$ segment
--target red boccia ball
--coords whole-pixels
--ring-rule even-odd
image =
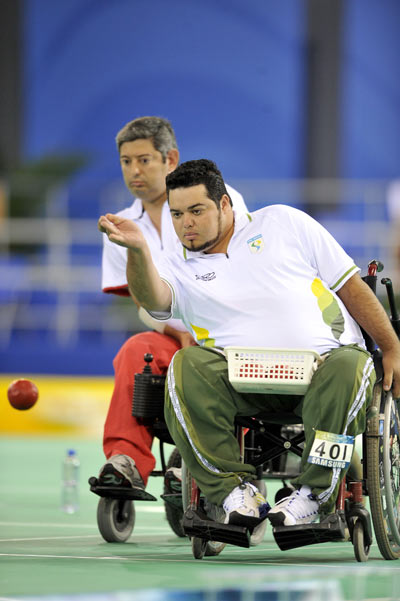
[[[30,409],[37,401],[39,394],[37,386],[30,380],[26,379],[19,379],[14,381],[9,385],[7,393],[8,399],[10,403],[15,409],[22,410]]]

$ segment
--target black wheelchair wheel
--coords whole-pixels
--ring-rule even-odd
[[[133,530],[135,521],[135,511],[133,501],[105,497],[101,497],[98,504],[97,513],[97,517],[98,527],[101,534],[105,541],[111,543],[115,542],[120,543],[125,542],[130,536]]]
[[[220,554],[227,544],[217,541],[207,541],[197,537],[191,537],[191,542],[193,557],[196,559],[203,559],[204,556],[215,556]],[[193,479],[189,471],[183,461],[182,468],[182,499],[184,510],[186,511],[190,504],[191,494],[193,483]],[[210,503],[205,498],[204,503],[204,507],[207,514],[210,518],[216,521],[223,521],[225,514],[223,509]]]
[[[274,498],[275,504],[282,500],[282,499],[286,498],[292,494],[292,492],[296,489],[292,485],[284,483],[284,485],[282,488],[278,489],[276,493]]]
[[[166,517],[169,524],[174,533],[179,537],[185,537],[182,523],[183,513],[183,508],[175,506],[168,502],[164,503]],[[176,447],[172,452],[169,458],[167,465],[167,470],[172,467],[181,468],[182,464],[181,456],[178,449]],[[164,483],[164,494],[171,492]]]
[[[194,558],[197,559],[203,559],[204,556],[206,552],[207,547],[209,543],[210,542],[197,537],[192,537],[191,540],[192,553]]]
[[[360,562],[366,562],[369,556],[370,546],[365,543],[365,534],[363,522],[359,519],[357,519],[354,525],[352,537],[352,541],[354,549],[354,553],[357,561]]]
[[[400,519],[399,515],[400,507],[400,420],[396,402],[393,398],[391,392],[383,394],[382,383],[375,385],[372,409],[376,412],[368,421],[367,434],[367,487],[370,500],[370,506],[375,535],[379,549],[383,557],[388,560],[398,559],[400,555]]]

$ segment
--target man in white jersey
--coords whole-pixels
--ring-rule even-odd
[[[152,428],[131,415],[135,373],[141,373],[145,364],[143,356],[147,353],[153,354],[152,371],[156,374],[165,374],[173,354],[180,348],[195,344],[193,337],[179,320],[171,320],[166,324],[155,321],[139,308],[139,314],[147,326],[153,330],[141,333],[129,338],[120,349],[114,360],[115,384],[104,428],[103,448],[107,461],[100,470],[99,481],[101,485],[119,485],[143,488],[155,464],[155,459],[151,451],[153,436]],[[151,116],[138,118],[126,124],[118,133],[116,139],[124,182],[135,198],[132,205],[117,214],[139,225],[155,261],[181,246],[173,228],[166,197],[165,176],[175,169],[179,161],[179,154],[173,128],[167,119]],[[126,276],[126,249],[109,242],[108,238],[104,236],[102,268],[102,288],[104,292],[130,296]],[[230,189],[237,213],[243,213],[247,210],[242,197],[237,191]]]
[[[130,222],[109,214],[100,218],[99,227],[106,232],[110,241],[128,248],[127,284],[143,306],[158,318],[179,317],[201,345],[176,352],[169,369],[165,413],[168,428],[188,468],[206,497],[226,510],[226,523],[255,527],[267,514],[273,525],[293,525],[316,521],[319,511],[330,511],[333,507],[340,480],[348,467],[331,467],[314,463],[315,445],[327,435],[334,441],[347,436],[350,457],[354,438],[365,429],[367,407],[371,399],[375,375],[372,359],[365,347],[359,324],[376,341],[383,354],[384,390],[392,388],[395,397],[400,396],[400,343],[382,306],[361,278],[353,261],[323,227],[303,212],[286,206],[271,206],[235,219],[221,174],[213,162],[203,160],[186,162],[166,177],[169,206],[176,232],[183,246],[179,253],[169,256],[156,267],[141,232]],[[255,467],[241,463],[238,445],[234,433],[235,416],[292,411],[304,422],[305,442],[300,474],[295,481],[296,491],[270,509],[252,482],[255,478]],[[324,358],[304,396],[245,394],[235,391],[229,382],[225,358],[211,347],[223,348],[228,345],[306,348],[317,350]]]

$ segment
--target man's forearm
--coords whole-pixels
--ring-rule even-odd
[[[150,253],[147,248],[136,250],[128,249],[127,254],[127,280],[130,292],[137,300],[139,304],[147,310],[156,311],[165,311],[169,309],[171,305],[171,292],[168,286],[160,277],[151,258]]]

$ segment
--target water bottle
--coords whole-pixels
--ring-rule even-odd
[[[79,508],[79,491],[78,487],[79,483],[79,475],[80,463],[75,450],[69,449],[67,452],[62,465],[62,500],[61,508],[65,513],[72,514],[76,512]]]

